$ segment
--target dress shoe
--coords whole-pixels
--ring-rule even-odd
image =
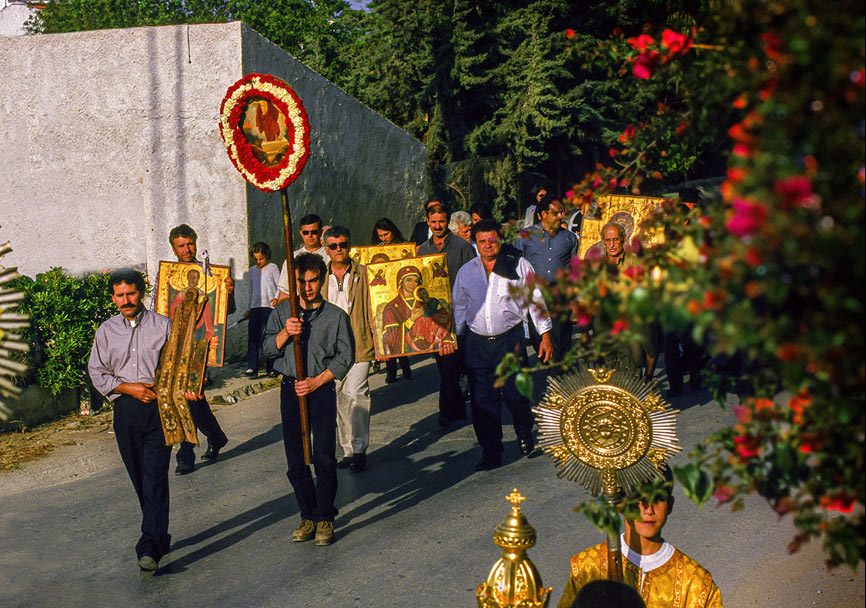
[[[301,523],[294,531],[292,537],[292,542],[305,542],[313,539],[316,533],[316,525],[312,520],[302,519]]]
[[[314,544],[317,546],[326,546],[332,544],[334,539],[334,527],[333,522],[327,521],[321,521],[316,524],[315,536],[315,540]]]
[[[501,467],[501,460],[489,460],[483,457],[475,466],[475,471],[483,471],[492,470]]]
[[[257,377],[258,374],[256,370],[251,369],[253,368],[248,368],[244,373],[245,376],[253,378]]]
[[[353,460],[353,456],[348,456],[341,459],[337,464],[337,469],[346,469],[351,467]]]
[[[527,439],[519,439],[519,448],[522,455],[527,456],[531,454],[535,450],[534,441],[531,437]]]
[[[195,465],[191,463],[184,463],[182,462],[177,464],[175,471],[175,475],[184,475],[192,473],[195,469]]]
[[[364,471],[367,467],[366,460],[366,453],[357,453],[353,455],[351,464],[349,468],[351,473],[359,473]]]
[[[207,451],[202,455],[202,459],[207,460],[212,460],[214,461],[218,459],[221,449],[226,445],[227,441],[218,444],[208,441]]]
[[[403,369],[403,371],[402,375],[404,379],[411,379],[412,377],[412,373],[411,369],[407,367]]]
[[[146,575],[153,575],[158,568],[158,562],[152,557],[148,555],[145,555],[138,559],[138,565],[139,565],[141,574]]]

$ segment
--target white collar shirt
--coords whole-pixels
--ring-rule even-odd
[[[461,335],[465,333],[466,328],[478,335],[493,336],[502,334],[524,322],[528,305],[529,313],[539,333],[543,334],[551,330],[552,324],[539,289],[533,289],[531,303],[516,301],[510,292],[514,288],[522,288],[526,283],[527,276],[534,271],[526,258],[519,258],[517,266],[518,280],[509,280],[493,272],[487,276],[480,257],[476,257],[463,265],[458,272],[452,294],[455,322],[457,333]]]

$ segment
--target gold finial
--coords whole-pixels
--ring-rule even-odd
[[[589,368],[588,370],[599,384],[606,384],[610,379],[612,375],[616,370],[608,370],[604,368],[600,368],[596,369]]]
[[[519,504],[527,499],[520,494],[516,488],[514,488],[511,494],[505,497],[507,501],[511,502],[514,509],[519,509]]]
[[[535,544],[536,532],[520,511],[519,504],[527,499],[515,488],[505,499],[512,504],[511,512],[495,530],[494,541],[502,550],[502,556],[494,565],[488,577],[487,582],[478,586],[476,596],[479,608],[544,608],[548,605],[551,588],[544,589],[537,569],[525,551]]]

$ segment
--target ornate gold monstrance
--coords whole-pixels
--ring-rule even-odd
[[[548,387],[540,404],[533,409],[540,427],[540,445],[544,452],[552,456],[559,467],[558,476],[579,482],[595,497],[601,492],[609,503],[616,504],[644,482],[661,476],[658,470],[670,453],[680,451],[676,436],[676,413],[662,398],[655,383],[642,381],[630,370],[609,370],[601,369],[581,369],[574,374],[548,380]],[[610,533],[608,539],[609,572],[615,581],[622,575],[619,534]]]

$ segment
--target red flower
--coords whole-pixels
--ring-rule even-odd
[[[619,140],[624,143],[626,143],[632,139],[633,139],[636,133],[636,128],[632,125],[627,125],[624,132],[619,136]]]
[[[759,412],[762,410],[767,409],[772,410],[774,407],[774,402],[770,399],[765,398],[755,399],[755,410]]]
[[[752,157],[752,152],[751,148],[747,145],[743,143],[737,143],[734,147],[732,152],[734,156],[746,159]]]
[[[686,307],[687,311],[690,315],[695,316],[699,314],[702,309],[701,304],[699,300],[693,298],[689,300]]]
[[[760,252],[754,247],[749,247],[745,254],[745,260],[748,265],[753,268],[760,266],[762,261]]]
[[[629,325],[628,321],[624,319],[618,319],[613,323],[610,334],[614,336],[618,334],[623,331],[628,329]]]
[[[778,59],[781,54],[782,41],[775,32],[765,32],[760,35],[760,38],[763,44],[765,53],[770,59]]]
[[[834,497],[822,496],[820,500],[820,505],[828,511],[835,511],[847,514],[851,513],[857,500],[855,496],[851,496],[840,490]]]
[[[566,37],[569,39],[571,39],[575,37],[575,32],[574,30],[569,28],[565,32]]]
[[[633,72],[635,77],[641,79],[648,79],[653,75],[658,66],[661,61],[662,57],[657,51],[649,51],[638,56],[634,61],[634,65]]]
[[[693,42],[692,38],[667,29],[662,32],[662,38],[661,42],[662,46],[667,47],[670,51],[671,56],[685,53],[691,47]]]
[[[733,438],[736,453],[738,454],[741,460],[747,460],[759,454],[760,450],[757,438],[748,434],[744,434]]]
[[[817,435],[810,433],[803,433],[800,437],[800,441],[799,452],[806,454],[813,454],[820,450],[821,446],[819,441]]]
[[[815,198],[812,189],[812,184],[808,177],[796,175],[783,179],[774,181],[774,191],[781,197],[783,206],[789,209],[799,206],[808,208],[812,206]]]
[[[615,148],[610,148],[609,150],[609,154],[612,158],[616,157],[619,153]]]
[[[748,94],[744,92],[739,95],[733,103],[732,106],[738,109],[742,109],[746,107],[748,103]]]
[[[800,424],[804,423],[803,414],[805,408],[811,405],[812,401],[811,395],[806,388],[788,401],[788,406],[794,411],[793,422],[796,424]]]
[[[628,39],[627,41],[630,46],[634,49],[639,50],[644,50],[655,43],[654,39],[648,35],[641,35],[636,37]]]
[[[640,281],[643,279],[644,274],[644,270],[642,266],[630,266],[622,271],[622,274],[628,278],[633,280]]]
[[[801,349],[796,343],[787,342],[782,344],[777,348],[776,353],[777,358],[782,361],[792,361],[799,357],[801,353]]]
[[[727,219],[726,226],[728,231],[736,236],[743,237],[750,236],[766,223],[768,213],[766,208],[762,205],[758,203],[752,203],[742,199],[736,199],[731,203],[734,211],[732,216]]]

